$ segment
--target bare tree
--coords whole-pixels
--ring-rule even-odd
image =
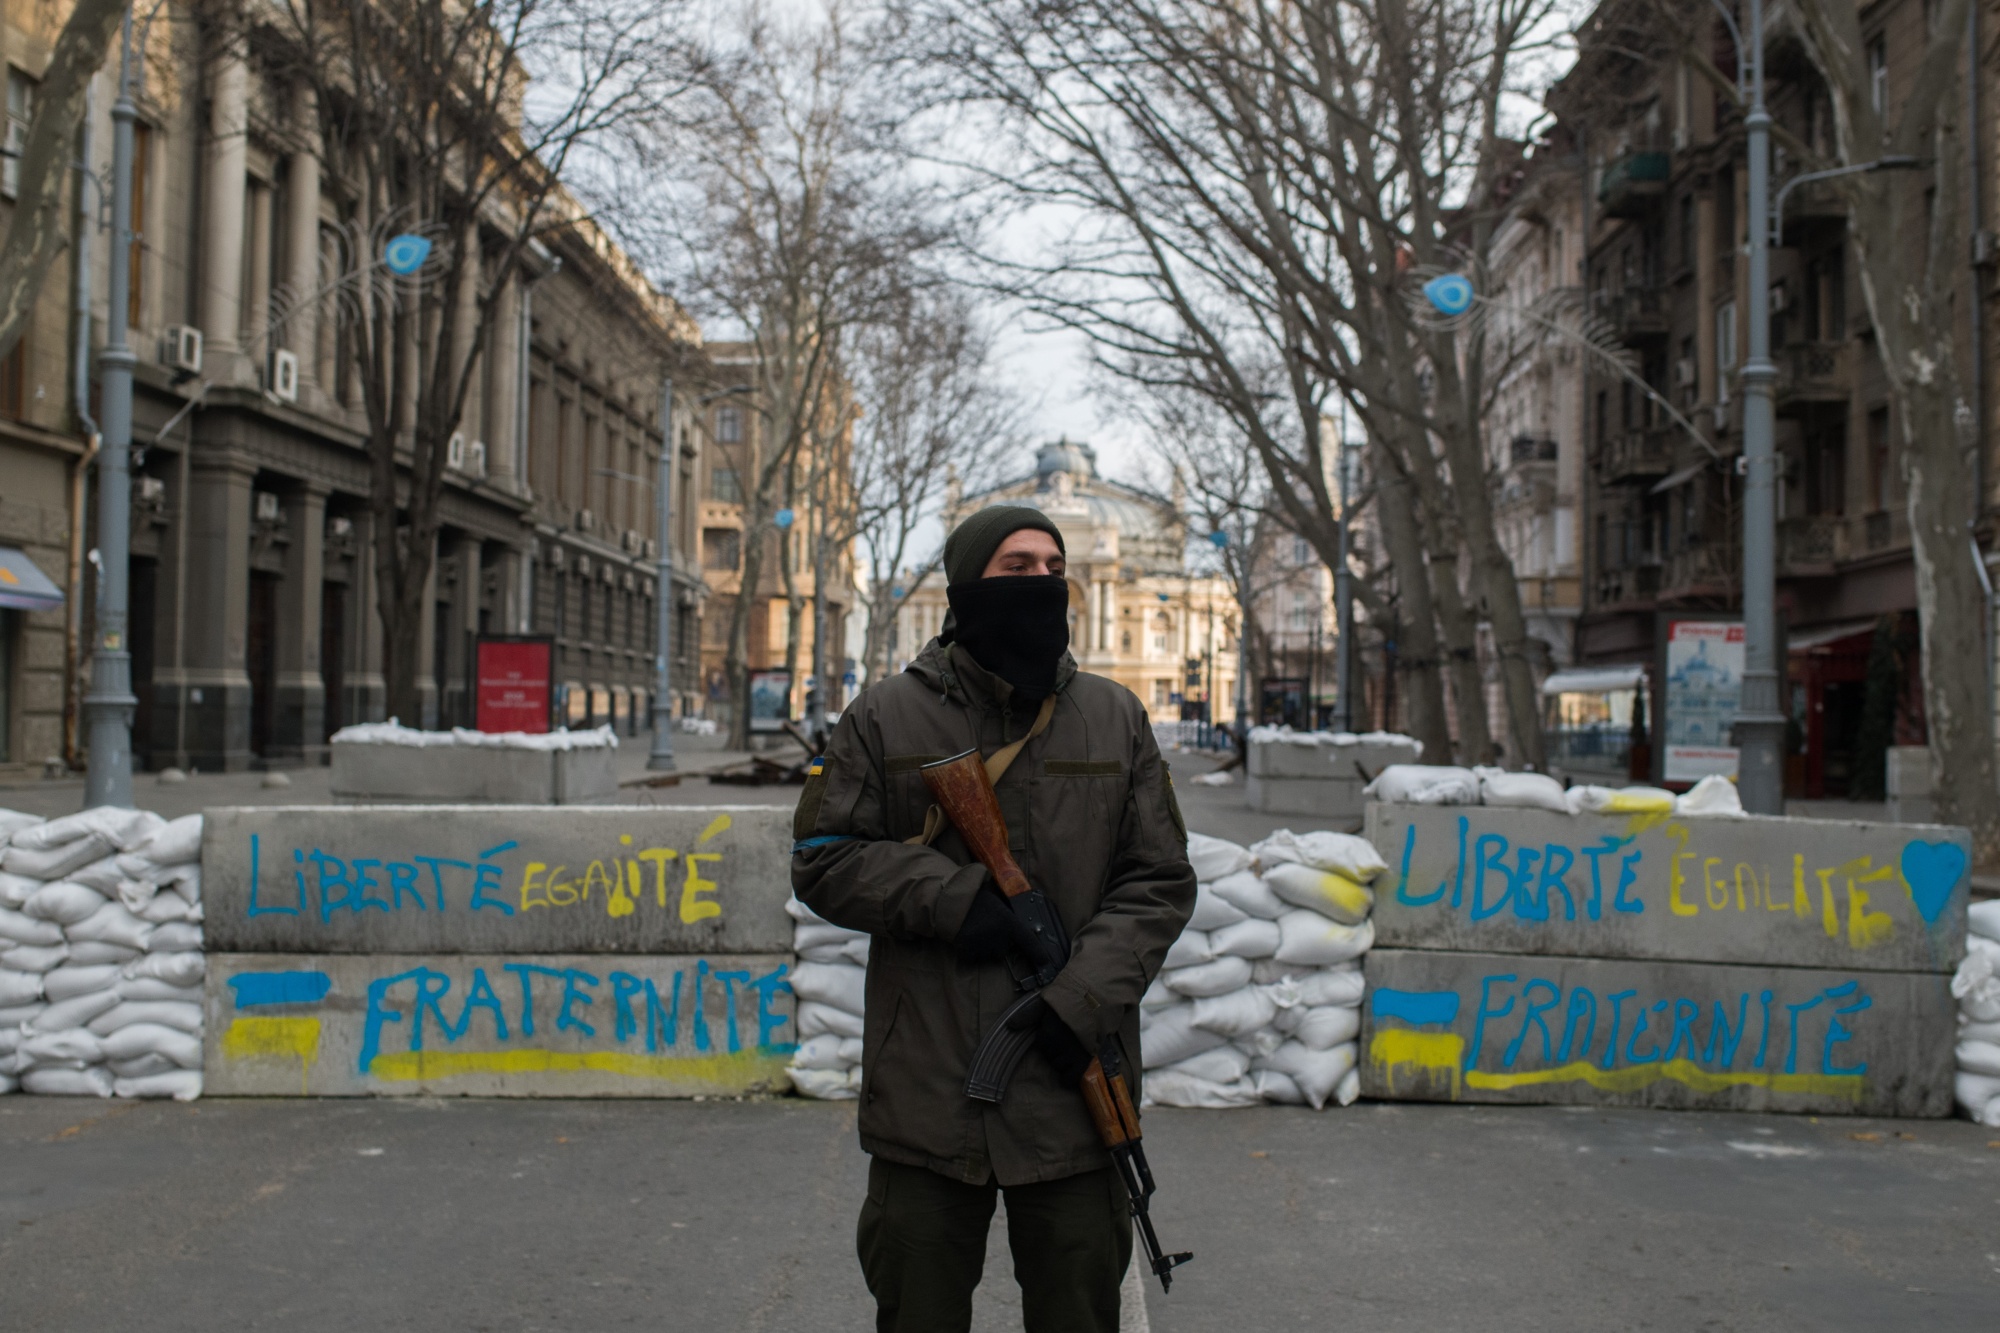
[[[67,187],[90,82],[102,64],[127,8],[127,0],[78,0],[57,40],[49,64],[36,87],[35,107],[18,164],[16,194],[6,239],[0,246],[0,358],[10,353],[18,341],[49,270],[70,241],[63,223],[70,197]]]
[[[309,137],[323,151],[323,186],[343,224],[329,282],[348,355],[339,373],[355,386],[366,419],[374,561],[380,583],[387,706],[391,714],[412,720],[420,714],[417,675],[425,591],[433,567],[450,438],[460,424],[506,283],[538,241],[589,223],[561,183],[565,169],[669,103],[690,77],[688,49],[672,29],[681,9],[623,0],[498,0],[488,4],[385,7],[370,0],[277,0],[236,13],[216,12],[221,41],[265,61],[273,86],[295,90]],[[412,274],[397,274],[384,259],[387,242],[406,233],[429,243],[429,256]],[[288,293],[293,305],[327,299],[325,290]],[[530,72],[547,76],[530,91]]]

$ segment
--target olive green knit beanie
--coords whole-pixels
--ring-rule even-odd
[[[1059,549],[1066,550],[1060,529],[1041,510],[1021,505],[995,505],[982,508],[961,521],[947,538],[944,550],[944,568],[948,585],[978,580],[996,549],[1009,534],[1025,528],[1041,530],[1052,536]]]

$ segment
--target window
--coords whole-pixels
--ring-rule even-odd
[[[1172,635],[1173,623],[1171,617],[1164,611],[1155,616],[1153,624],[1153,647],[1156,652],[1163,653],[1168,652]]]
[[[0,160],[0,194],[11,199],[18,196],[20,163],[19,154],[24,151],[33,111],[36,82],[20,71],[10,68],[7,72],[6,111],[4,146],[8,156]]]
[[[741,534],[739,530],[711,528],[702,531],[702,546],[703,568],[712,571],[735,571],[740,567],[741,545]]]
[[[1878,115],[1886,114],[1888,81],[1888,67],[1885,38],[1878,36],[1867,46],[1867,58],[1869,73],[1872,107]]]
[[[1313,557],[1311,546],[1307,539],[1302,536],[1295,536],[1293,542],[1293,564],[1301,566],[1305,566],[1311,563]]]
[[[0,363],[0,414],[15,419],[26,419],[30,395],[28,389],[29,336],[25,328],[13,348]]]
[[[1867,426],[1869,461],[1870,511],[1879,512],[1887,508],[1890,498],[1890,466],[1891,448],[1889,407],[1883,406],[1869,411]]]
[[[1726,301],[1717,307],[1715,314],[1716,398],[1717,404],[1727,404],[1730,396],[1729,376],[1737,366],[1736,339],[1736,307],[1734,301]]]
[[[716,415],[715,436],[719,443],[739,443],[742,438],[743,416],[741,407],[730,405],[719,408]]]
[[[1170,706],[1173,686],[1173,682],[1169,679],[1155,679],[1152,684],[1152,707],[1156,710],[1164,710]]]
[[[715,502],[741,504],[744,499],[739,472],[734,468],[717,468],[710,470],[710,499]]]

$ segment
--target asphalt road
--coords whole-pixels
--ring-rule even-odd
[[[190,1105],[0,1098],[0,1325],[12,1330],[334,1330],[863,1329],[871,1309],[851,1254],[863,1173],[849,1105],[796,1102],[225,1101]],[[1349,1326],[1380,1330],[1994,1330],[2000,1305],[2000,1151],[1991,1132],[1963,1122],[1877,1122],[1721,1115],[1365,1105],[1321,1114],[1287,1108],[1147,1113],[1163,1238],[1198,1255],[1168,1296],[1148,1293],[1151,1328],[1167,1333]],[[977,1327],[1019,1327],[997,1230]]]

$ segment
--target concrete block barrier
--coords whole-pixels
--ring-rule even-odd
[[[787,953],[793,927],[783,908],[789,896],[790,812],[753,806],[575,808],[466,806],[374,807],[216,808],[206,818],[203,842],[207,946],[221,952],[430,954],[451,953]]]
[[[1268,813],[1307,815],[1329,820],[1351,821],[1362,816],[1365,804],[1364,781],[1358,777],[1262,777],[1252,774],[1246,778],[1246,803],[1249,808]]]
[[[1954,1018],[1948,978],[1937,973],[1813,969],[1375,948],[1367,956],[1361,1068],[1362,1095],[1403,1100],[1614,1105],[1895,1116],[1943,1116],[1951,1113]]]
[[[692,1096],[777,1091],[790,1087],[784,1068],[796,1041],[789,954],[644,956],[511,954],[349,955],[223,952],[209,956],[205,991],[207,1092],[218,1095]]]
[[[336,739],[331,746],[331,787],[337,800],[356,803],[402,803],[427,802],[566,805],[613,796],[617,790],[615,743],[560,748],[495,745],[402,744]],[[450,733],[418,733],[428,738],[448,738]]]
[[[1378,946],[1514,954],[1676,960],[1870,971],[1950,972],[1963,956],[1970,883],[1969,834],[1958,828],[1776,818],[1701,818],[1660,815],[1573,815],[1535,809],[1371,804],[1365,833],[1390,866],[1378,883],[1375,916]]]

